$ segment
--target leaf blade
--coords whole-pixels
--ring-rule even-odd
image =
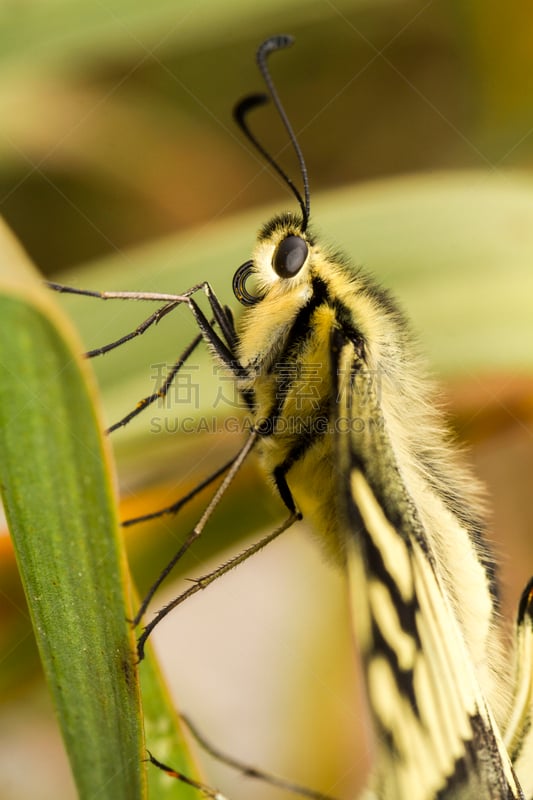
[[[0,449],[2,453],[0,472],[4,502],[46,676],[52,692],[80,798],[144,798],[144,778],[140,768],[142,739],[139,694],[133,658],[133,642],[125,614],[128,590],[124,557],[119,545],[109,459],[100,431],[93,395],[75,352],[63,334],[69,329],[62,321],[59,329],[50,315],[50,303],[31,274],[31,269],[7,235],[3,233],[0,279],[4,292],[0,299]]]

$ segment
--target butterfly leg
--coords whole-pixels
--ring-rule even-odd
[[[139,661],[143,659],[146,641],[153,630],[165,616],[175,608],[197,592],[204,589],[220,577],[258,552],[279,536],[301,518],[301,514],[295,513],[289,516],[278,528],[211,572],[195,580],[189,588],[161,609],[157,613],[150,623],[146,626],[137,643]],[[135,620],[138,621],[151,597],[157,587],[168,572],[160,578],[144,603]]]

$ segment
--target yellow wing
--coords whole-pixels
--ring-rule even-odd
[[[375,727],[378,753],[373,788],[378,800],[441,800],[523,798],[508,755],[480,689],[466,644],[415,506],[404,485],[395,460],[371,375],[365,388],[364,417],[361,425],[361,404],[353,391],[356,373],[359,388],[365,377],[353,345],[339,330],[332,331],[332,369],[337,381],[338,418],[346,421],[337,434],[337,451],[341,481],[340,514],[345,527],[347,568],[356,637],[363,662],[369,704]]]
[[[520,604],[516,630],[515,677],[513,691],[512,713],[504,732],[504,740],[526,797],[533,798],[533,579],[531,579],[524,590]]]

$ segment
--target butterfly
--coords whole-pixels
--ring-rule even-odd
[[[235,379],[252,421],[248,438],[236,458],[202,483],[201,488],[226,473],[204,515],[148,594],[135,621],[139,621],[160,582],[201,533],[210,514],[247,457],[255,450],[273,487],[287,508],[289,518],[275,532],[197,583],[156,615],[139,638],[139,657],[152,630],[177,604],[262,548],[301,517],[310,522],[329,557],[345,572],[355,635],[376,742],[375,766],[365,797],[380,800],[516,800],[533,797],[533,581],[523,590],[510,660],[501,630],[496,566],[484,537],[484,519],[478,484],[451,443],[431,382],[427,380],[407,321],[392,296],[361,269],[354,269],[346,257],[323,245],[310,228],[310,197],[305,160],[269,72],[268,57],[293,43],[291,36],[272,36],[259,47],[257,59],[268,93],[249,95],[237,105],[234,116],[248,140],[291,189],[300,211],[277,215],[261,228],[253,255],[235,273],[232,290],[244,309],[238,325],[207,282],[180,294],[94,293],[98,296],[158,300],[165,304],[148,322],[185,303],[200,327],[193,348],[203,339],[215,357]],[[247,119],[256,107],[271,101],[286,130],[300,166],[302,193],[251,131]],[[200,291],[206,295],[213,317],[209,320],[193,297]]]

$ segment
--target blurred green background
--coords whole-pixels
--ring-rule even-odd
[[[180,291],[205,278],[233,308],[230,282],[234,269],[249,256],[256,230],[272,212],[295,207],[290,195],[263,166],[236,130],[230,114],[235,100],[262,87],[253,59],[258,43],[273,33],[293,33],[296,45],[271,59],[271,69],[308,162],[315,228],[392,287],[407,310],[444,388],[458,436],[473,445],[473,457],[491,495],[493,533],[502,561],[507,613],[511,615],[522,585],[533,570],[531,491],[532,480],[533,188],[533,8],[523,0],[491,5],[478,0],[283,1],[187,0],[140,2],[133,0],[5,0],[0,6],[0,201],[2,213],[42,272],[78,287]],[[304,536],[295,532],[179,611],[159,633],[158,646],[178,701],[221,748],[338,797],[351,797],[364,776],[367,745],[360,739],[361,718],[340,581]],[[72,798],[74,793],[40,672],[9,547],[4,536],[0,569],[0,796],[6,800]],[[115,436],[125,518],[173,501],[238,449],[240,437],[226,433],[189,436],[157,433],[162,426],[172,429],[176,409],[157,408]],[[140,340],[96,363],[109,422],[117,420],[153,389],[157,365],[171,363],[195,332],[190,318],[178,312]],[[195,577],[226,558],[231,545],[261,524],[267,528],[284,513],[251,464],[221,508],[208,540],[182,569]],[[78,298],[60,298],[80,328],[88,348],[104,344],[134,327],[149,313],[134,303],[116,306]],[[148,586],[194,515],[192,510],[184,518],[128,531],[132,565],[141,590]],[[254,128],[291,174],[297,176],[295,160],[276,117],[266,107],[255,114]],[[209,778],[235,800],[249,796],[249,785],[213,765]],[[208,358],[197,376],[203,392],[195,414],[211,411],[216,388]],[[283,797],[269,788],[254,788],[254,797]]]

